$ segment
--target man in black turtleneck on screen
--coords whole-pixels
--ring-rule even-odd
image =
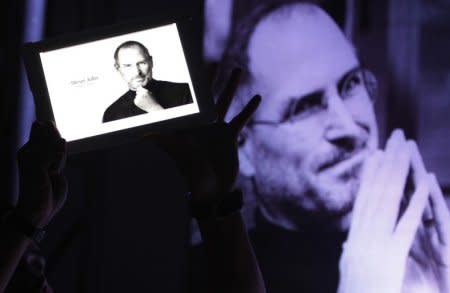
[[[425,168],[421,154],[415,142],[406,138],[403,132],[398,129],[392,132],[385,146],[378,141],[378,129],[375,112],[376,82],[374,74],[361,65],[354,47],[331,17],[319,6],[301,1],[275,4],[267,0],[235,25],[221,61],[214,89],[220,91],[230,69],[236,67],[242,68],[242,77],[229,113],[238,112],[252,94],[257,93],[263,97],[260,106],[241,132],[238,145],[240,177],[238,182],[249,202],[253,199],[257,212],[247,218],[253,227],[250,236],[268,291],[276,293],[305,292],[319,293],[380,292],[450,292],[450,224],[450,214],[436,178]],[[424,212],[427,203],[432,213]],[[411,174],[411,188],[406,182]]]
[[[192,99],[188,84],[186,83],[176,83],[164,81],[159,81],[152,78],[153,60],[147,48],[139,42],[133,41],[128,41],[121,44],[116,50],[114,54],[115,66],[122,77],[128,84],[129,90],[105,110],[103,117],[103,122],[108,122],[133,116],[191,103]]]

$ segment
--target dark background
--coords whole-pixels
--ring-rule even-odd
[[[147,142],[143,142],[71,156],[68,161],[66,171],[70,186],[70,193],[66,205],[48,228],[47,237],[43,244],[43,251],[48,261],[48,278],[56,292],[182,292],[187,290],[188,247],[189,219],[183,196],[186,188],[172,161],[162,152]],[[364,63],[375,71],[380,80],[380,96],[376,105],[382,142],[393,128],[403,127],[409,137],[417,139],[428,167],[437,173],[441,185],[448,195],[450,180],[450,71],[450,6],[448,1],[402,0],[336,0],[325,1],[338,16],[349,10],[354,20],[349,32]],[[1,175],[0,207],[15,199],[17,191],[17,179],[14,154],[29,131],[29,124],[23,123],[25,102],[18,99],[21,92],[21,69],[20,48],[23,39],[25,0],[8,0],[3,2],[1,31],[6,40],[1,43],[0,65],[2,82],[0,105],[0,161]],[[199,43],[202,30],[203,4],[201,0],[64,0],[48,0],[47,5],[43,38],[47,38],[138,19],[147,19],[164,15],[193,15],[198,21]],[[245,17],[245,13],[256,1],[236,1],[234,17]]]

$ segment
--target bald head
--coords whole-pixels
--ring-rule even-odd
[[[319,87],[320,80],[335,80],[344,72],[356,66],[358,62],[353,47],[333,20],[319,7],[309,4],[297,4],[283,6],[269,14],[259,22],[250,38],[247,51],[248,57],[248,68],[254,79],[264,84],[270,84],[284,87],[302,82],[308,83],[311,89]]]

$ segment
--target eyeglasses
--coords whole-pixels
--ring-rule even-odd
[[[259,120],[250,121],[249,125],[255,125],[259,124],[276,126],[280,124],[289,123],[293,123],[323,112],[327,110],[328,106],[328,101],[323,91],[319,91],[303,96],[299,99],[292,99],[279,121]],[[377,95],[378,85],[375,75],[369,70],[363,67],[358,67],[346,73],[337,84],[337,89],[340,96],[343,101],[350,101],[363,98],[367,94],[373,103]]]

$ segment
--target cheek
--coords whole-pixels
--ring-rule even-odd
[[[285,124],[275,128],[263,127],[266,129],[260,129],[256,135],[255,139],[257,148],[263,148],[265,154],[270,154],[276,159],[275,163],[280,165],[280,168],[283,168],[283,164],[295,165],[302,168],[304,171],[308,171],[309,167],[321,151],[324,145],[323,134],[323,128],[320,122],[311,119],[290,124]],[[258,159],[264,160],[264,156]]]
[[[142,72],[147,75],[150,74],[150,68],[147,64],[145,67],[144,65],[141,69]]]
[[[124,80],[128,82],[130,82],[132,79],[132,77],[130,73],[125,72],[121,72],[121,75]]]
[[[365,125],[371,128],[372,129],[376,123],[375,114],[373,104],[368,97],[363,98],[357,99],[352,102],[347,104],[347,107],[355,121],[357,121],[361,124]]]
[[[378,147],[378,129],[373,103],[368,99],[361,99],[360,103],[355,103],[350,106],[349,107],[352,116],[355,122],[367,129],[369,133],[369,145],[372,149]]]

